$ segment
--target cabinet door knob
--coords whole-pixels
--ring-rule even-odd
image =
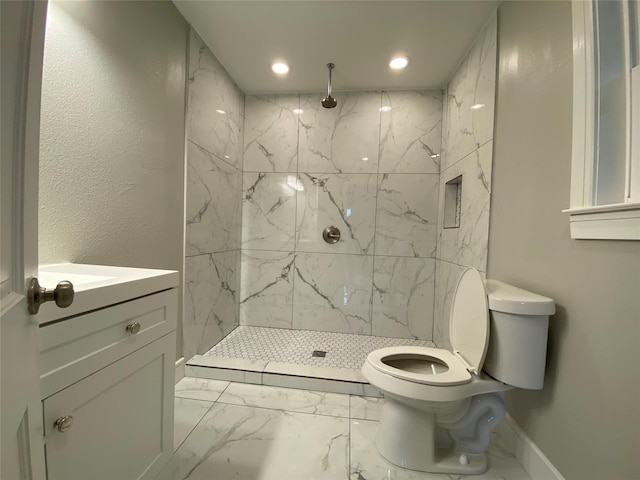
[[[126,331],[129,333],[133,334],[137,334],[140,330],[141,327],[139,323],[137,322],[133,322],[135,323],[128,324],[126,327]]]
[[[64,416],[59,418],[54,422],[54,426],[59,432],[64,433],[71,429],[71,428],[73,424],[74,420],[73,416],[67,415],[69,416]]]

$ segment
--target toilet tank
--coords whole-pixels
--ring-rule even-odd
[[[548,331],[549,315],[555,313],[555,305],[552,299],[523,290],[495,280],[487,280],[485,285],[487,291],[490,314],[490,329],[488,350],[482,369],[495,378],[505,383],[516,387],[530,389],[539,389],[543,388]]]

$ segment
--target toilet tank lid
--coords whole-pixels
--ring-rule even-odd
[[[489,310],[500,312],[527,315],[550,315],[555,313],[555,304],[552,299],[524,290],[502,282],[488,279],[485,284],[488,297]]]

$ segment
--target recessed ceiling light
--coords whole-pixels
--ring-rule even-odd
[[[271,64],[271,68],[273,72],[279,75],[285,75],[290,72],[290,68],[288,64],[284,62],[280,61],[276,61]]]
[[[303,110],[298,108],[294,109],[293,108],[293,113],[298,114],[302,114],[303,112]]]
[[[220,114],[226,114],[226,111],[219,109],[217,109],[216,112]]]
[[[475,104],[470,107],[471,110],[477,110],[482,108],[485,107],[485,104]]]
[[[387,105],[388,106],[382,106],[380,109],[381,112],[387,112],[391,111],[392,107]]]
[[[392,58],[389,64],[390,68],[397,70],[403,69],[408,65],[409,61],[407,57],[405,56],[397,56],[393,58]]]
[[[367,161],[370,159],[368,157],[364,157],[363,156],[362,161]]]

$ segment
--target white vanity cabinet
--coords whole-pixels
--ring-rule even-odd
[[[177,272],[165,272],[170,276],[159,283],[157,278],[145,289],[139,290],[144,278],[136,280],[138,288],[121,289],[122,294],[147,292],[136,298],[125,299],[110,297],[115,303],[40,324],[41,342],[40,355],[47,476],[48,480],[80,480],[93,479],[116,480],[153,479],[173,453],[173,405],[177,308]]]

